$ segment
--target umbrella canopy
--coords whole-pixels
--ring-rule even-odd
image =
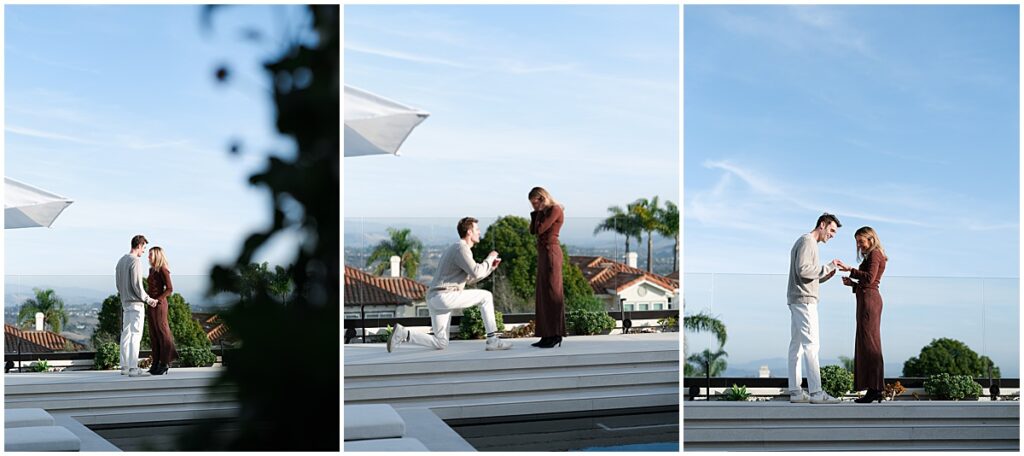
[[[344,157],[384,154],[398,155],[398,149],[415,127],[428,117],[428,113],[353,87],[345,85],[345,105],[344,122],[345,130]]]
[[[60,213],[74,201],[63,197],[12,179],[5,177],[5,229],[37,227],[50,227]]]

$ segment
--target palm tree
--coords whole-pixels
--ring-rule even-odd
[[[23,327],[31,327],[35,321],[35,315],[38,311],[44,314],[44,324],[50,327],[51,331],[59,334],[68,321],[68,315],[65,309],[63,300],[51,289],[42,290],[34,287],[35,298],[26,299],[19,310],[18,319],[19,324]]]
[[[729,355],[721,348],[715,352],[711,352],[710,349],[705,349],[703,352],[691,355],[686,360],[694,365],[691,371],[695,376],[706,376],[709,369],[711,377],[717,377],[723,374],[727,367],[727,363],[724,358]]]
[[[727,341],[727,331],[723,322],[705,312],[701,312],[693,315],[684,315],[683,322],[683,329],[695,332],[711,332],[715,337],[721,349]],[[684,334],[684,353],[686,345],[685,331]]]
[[[403,229],[387,228],[390,239],[381,241],[367,259],[367,266],[377,263],[373,270],[374,274],[381,275],[390,267],[390,257],[395,256],[400,257],[401,263],[405,276],[411,279],[416,278],[421,255],[423,250],[423,245],[421,241],[411,235],[411,229]]]
[[[671,201],[666,201],[664,209],[658,213],[661,227],[658,231],[662,236],[674,238],[673,272],[678,271],[678,260],[680,247],[679,228],[679,213],[677,205]]]
[[[594,236],[603,231],[611,231],[616,233],[625,237],[625,251],[628,255],[630,251],[630,239],[635,238],[639,240],[642,234],[641,230],[636,222],[636,218],[632,214],[632,204],[629,204],[624,211],[620,206],[612,206],[608,207],[608,211],[611,215],[600,223],[594,230]]]
[[[631,212],[636,218],[636,222],[640,226],[641,230],[647,233],[647,272],[652,272],[652,248],[653,244],[652,235],[655,231],[663,231],[660,215],[661,210],[657,195],[650,200],[643,198],[636,200],[631,206]]]

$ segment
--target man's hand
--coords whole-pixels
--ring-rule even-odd
[[[149,300],[147,302],[148,305],[155,308],[159,303],[159,301],[155,299],[151,298],[149,298]]]
[[[838,269],[845,272],[851,270],[852,268],[844,263],[840,260],[838,259],[834,259],[833,262]]]

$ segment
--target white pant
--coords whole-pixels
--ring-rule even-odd
[[[449,327],[452,310],[461,309],[477,306],[481,306],[481,316],[487,333],[497,332],[492,292],[484,290],[463,290],[461,291],[442,292],[434,295],[427,302],[428,309],[432,320],[433,335],[411,332],[409,343],[426,346],[441,350],[447,348],[449,341]]]
[[[123,304],[122,310],[123,312],[122,329],[120,341],[120,363],[122,371],[132,368],[138,368],[140,348],[143,334],[145,314],[144,307],[145,305],[141,303]]]
[[[808,393],[813,394],[822,391],[819,364],[819,332],[817,304],[788,304],[791,312],[791,338],[788,356],[788,387],[791,392],[801,391],[801,356],[806,361],[807,369]]]

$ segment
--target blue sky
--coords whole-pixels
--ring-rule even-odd
[[[401,148],[401,156],[369,156],[344,159],[344,217],[457,217],[472,215],[481,219],[511,214],[527,217],[530,210],[526,195],[533,186],[544,186],[565,205],[567,217],[603,217],[609,205],[623,205],[643,196],[679,202],[679,18],[676,6],[561,6],[539,5],[493,6],[345,6],[345,83],[432,113],[413,133]]]
[[[1019,277],[1019,64],[1018,6],[687,6],[685,12],[685,160],[684,198],[685,267],[687,272],[787,272],[789,249],[797,237],[810,230],[823,210],[837,214],[843,224],[835,239],[820,248],[822,257],[855,261],[853,231],[866,224],[875,228],[890,254],[887,275],[919,276]]]
[[[856,263],[853,233],[864,224],[876,228],[889,256],[883,288],[882,340],[888,376],[900,375],[899,366],[934,337],[954,337],[989,355],[1012,377],[1019,372],[1019,23],[1018,6],[687,6],[684,12],[684,258],[687,313],[709,309],[725,322],[730,332],[729,361],[736,364],[785,356],[789,333],[784,291],[790,248],[799,236],[811,230],[818,215],[825,211],[837,214],[844,225],[833,240],[820,246],[821,258]],[[823,360],[853,355],[854,297],[837,279],[823,284],[820,310]],[[690,353],[708,342],[699,336]]]
[[[246,178],[263,164],[268,153],[291,155],[292,143],[275,135],[268,77],[259,65],[282,49],[285,36],[291,37],[306,15],[297,7],[235,7],[219,10],[208,33],[203,33],[198,6],[44,6],[10,5],[5,7],[5,170],[5,175],[75,200],[50,229],[5,230],[5,274],[111,274],[118,257],[129,250],[130,237],[139,232],[164,249],[175,274],[207,274],[213,263],[234,258],[246,234],[270,223],[267,192],[249,187]],[[286,237],[264,251],[261,259],[287,261],[283,249],[295,241]],[[215,84],[213,70],[224,62],[234,69],[228,86]],[[248,27],[264,30],[263,42],[243,41],[241,29]],[[235,157],[227,153],[228,145],[237,138],[246,151]]]

